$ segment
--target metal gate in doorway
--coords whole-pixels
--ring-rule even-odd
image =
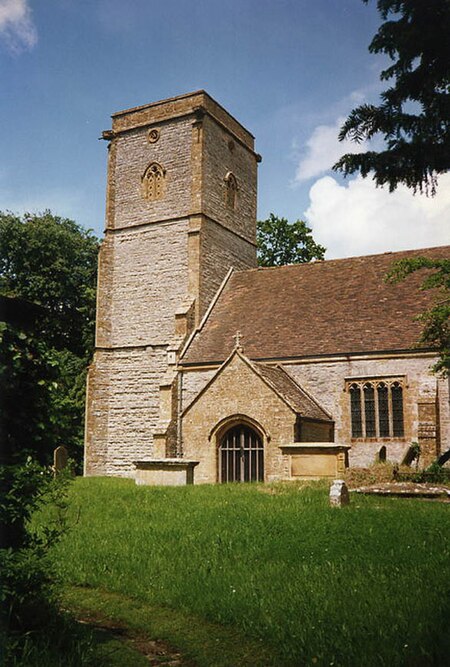
[[[264,451],[262,439],[258,433],[247,425],[242,424],[230,428],[223,436],[220,442],[219,449],[219,474],[221,483],[234,482],[241,482],[264,481]]]

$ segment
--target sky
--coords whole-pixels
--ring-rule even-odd
[[[338,129],[351,109],[363,102],[377,103],[383,87],[378,76],[387,62],[384,56],[370,54],[367,48],[381,21],[374,0],[366,4],[359,0],[97,0],[0,0],[0,210],[37,212],[49,209],[57,215],[68,217],[101,236],[104,223],[107,142],[98,140],[102,131],[111,127],[110,115],[117,111],[203,88],[256,136],[256,150],[264,157],[259,167],[258,219],[264,219],[272,212],[293,222],[301,217],[312,227],[315,240],[327,248],[326,258],[332,258],[449,244],[450,173],[440,178],[437,194],[431,199],[401,187],[393,194],[358,176],[344,179],[330,168],[343,153],[359,150],[355,144],[337,141]]]

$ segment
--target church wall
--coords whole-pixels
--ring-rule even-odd
[[[386,445],[387,459],[393,462],[401,462],[411,442],[420,440],[424,425],[419,419],[419,403],[435,405],[436,397],[436,377],[429,371],[433,359],[416,357],[411,358],[353,360],[304,364],[291,364],[284,366],[298,383],[314,396],[333,417],[335,421],[335,442],[352,445],[349,455],[350,466],[366,466],[374,463],[381,446]],[[353,378],[381,378],[389,376],[406,377],[406,383],[404,391],[404,420],[405,434],[403,438],[382,438],[351,441],[350,397],[346,387],[346,380]],[[428,450],[428,458],[432,458],[432,443],[423,443]],[[433,425],[432,432],[436,433],[436,424]],[[429,415],[429,410],[421,411]],[[436,439],[434,445],[436,449]]]
[[[106,313],[100,308],[98,322],[104,316],[113,322],[113,327],[109,327],[107,336],[101,336],[101,328],[97,341],[98,346],[106,345],[111,346],[142,345],[168,343],[174,334],[174,313],[186,297],[188,292],[188,251],[187,240],[188,222],[183,220],[116,232],[107,238],[110,249],[110,263],[108,281],[102,281],[106,291],[102,297]]]
[[[439,440],[441,453],[443,453],[450,448],[450,377],[448,378],[439,378],[438,383],[438,408],[439,430]]]
[[[210,117],[206,115],[203,122],[204,142],[204,162],[203,173],[204,201],[203,212],[212,219],[221,221],[223,225],[235,231],[255,244],[256,236],[256,226],[257,164],[255,155],[236,140]],[[228,172],[232,172],[237,180],[238,189],[235,210],[228,209],[225,205],[226,185],[225,178]]]
[[[186,409],[198,394],[206,385],[211,379],[217,371],[217,368],[210,370],[202,370],[183,372],[182,391],[182,410]]]
[[[151,457],[153,452],[153,432],[159,419],[159,387],[166,368],[166,346],[143,349],[97,350],[90,374],[87,401],[86,446],[86,475],[103,475],[134,476],[133,461]]]
[[[132,130],[114,139],[115,160],[110,178],[114,180],[114,194],[111,211],[107,225],[112,228],[130,227],[160,220],[187,216],[190,212],[191,200],[191,172],[192,118],[182,118],[154,125],[160,131],[159,140],[149,144],[148,137],[149,126]],[[148,202],[141,194],[141,178],[147,166],[154,161],[159,163],[165,171],[164,188],[164,195],[161,200]]]
[[[184,415],[182,424],[183,442],[183,454],[185,458],[200,461],[194,472],[195,483],[214,483],[218,481],[217,441],[215,437],[209,439],[212,429],[223,420],[234,415],[244,415],[256,421],[270,437],[269,441],[264,437],[265,459],[265,480],[270,481],[289,477],[288,456],[284,456],[279,448],[283,444],[293,443],[295,414],[243,361],[236,357],[217,376],[207,389]]]
[[[253,244],[247,243],[237,236],[221,226],[207,219],[202,229],[201,238],[201,264],[200,285],[201,303],[200,307],[201,315],[205,312],[230,267],[240,270],[256,267],[256,248]]]

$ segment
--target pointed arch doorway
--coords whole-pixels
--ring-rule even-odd
[[[233,426],[226,430],[219,440],[218,456],[219,470],[219,481],[223,483],[236,482],[249,482],[264,481],[264,448],[262,436],[254,429],[246,424],[242,423]]]

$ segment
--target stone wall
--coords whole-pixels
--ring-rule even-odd
[[[109,326],[108,335],[97,339],[98,346],[115,346],[151,345],[168,343],[174,335],[174,314],[188,296],[188,251],[187,240],[188,224],[186,220],[155,224],[135,229],[123,230],[107,236],[108,251],[113,257],[108,275],[107,291],[104,298],[107,302],[107,307],[100,309],[98,315],[98,326],[102,326],[103,317],[113,322],[113,326]]]
[[[160,134],[157,143],[148,143],[148,127],[134,129],[114,139],[116,153],[113,177],[115,185],[114,216],[108,220],[108,226],[115,229],[175,218],[187,216],[191,209],[191,165],[192,119],[182,118],[163,123],[158,129]],[[141,178],[147,166],[154,161],[159,163],[165,169],[164,196],[160,201],[149,201],[141,196]]]
[[[207,219],[202,227],[201,240],[200,295],[200,313],[203,314],[217,291],[230,266],[238,270],[256,267],[256,246],[242,239],[223,227]]]
[[[97,351],[91,369],[87,400],[86,466],[85,473],[89,475],[100,474],[130,476],[134,474],[133,461],[149,458],[153,455],[153,431],[156,427],[159,417],[159,387],[166,369],[166,346],[154,347],[156,348]]]
[[[206,385],[212,378],[217,371],[217,368],[208,370],[208,369],[189,371],[183,371],[182,390],[182,410],[185,410],[195,398],[197,395]]]
[[[284,366],[302,387],[311,393],[335,419],[335,442],[353,445],[349,455],[350,466],[365,466],[374,463],[381,447],[386,446],[387,460],[401,463],[411,442],[418,441],[420,429],[419,402],[432,403],[436,400],[436,377],[429,371],[433,361],[430,357],[405,357],[392,359],[375,359],[355,360],[302,364],[291,364]],[[346,381],[355,378],[381,378],[390,376],[405,377],[404,404],[404,422],[405,432],[403,438],[376,438],[351,440],[350,405],[349,394],[346,390]]]
[[[251,242],[255,243],[256,230],[257,164],[255,154],[238,142],[227,132],[210,118],[205,116],[204,123],[204,170],[203,174],[205,195],[203,211],[205,215],[215,220],[220,220],[223,225],[236,232]],[[236,205],[234,210],[225,207],[226,184],[224,179],[228,172],[232,172],[236,178],[238,187]]]
[[[439,452],[443,453],[450,448],[450,377],[446,378],[438,378],[438,398],[437,407],[438,429],[437,436],[439,448]]]

